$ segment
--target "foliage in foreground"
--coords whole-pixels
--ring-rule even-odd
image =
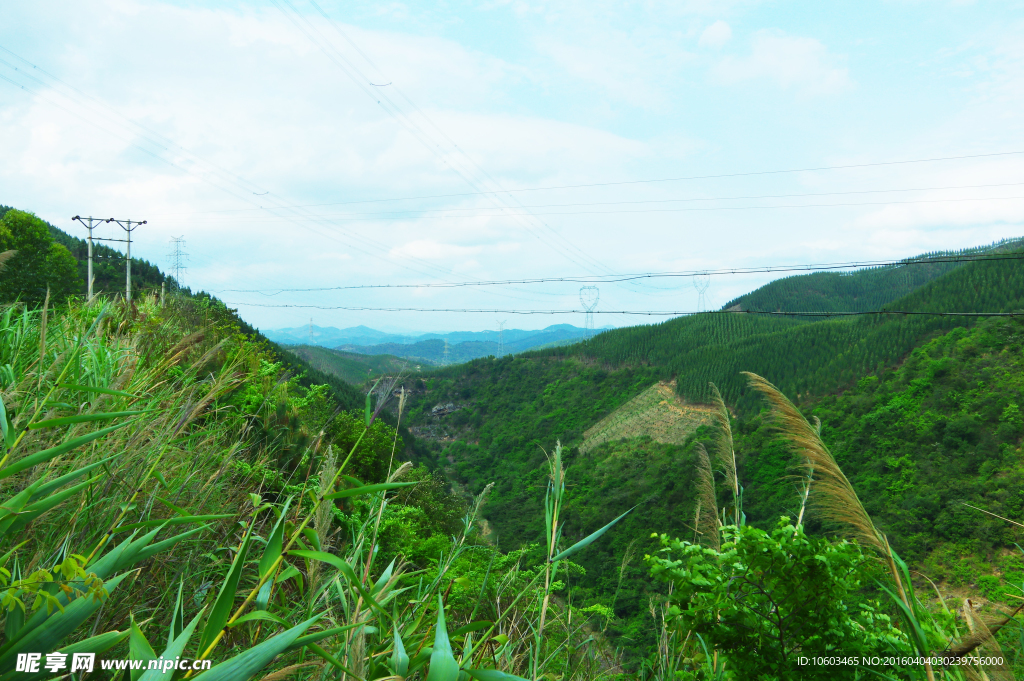
[[[155,297],[143,297],[131,309],[117,303],[72,304],[61,311],[8,307],[0,318],[0,356],[5,454],[0,464],[2,566],[5,570],[3,636],[0,646],[0,678],[12,677],[19,652],[82,652],[147,661],[158,657],[213,660],[212,670],[186,676],[205,680],[249,678],[268,666],[297,677],[374,679],[394,675],[454,680],[463,672],[484,680],[559,668],[569,677],[592,678],[603,663],[582,630],[588,619],[554,602],[562,573],[571,569],[556,511],[549,544],[559,562],[525,563],[522,551],[504,555],[478,539],[476,519],[482,496],[463,517],[459,503],[429,473],[401,462],[404,451],[397,431],[378,418],[396,388],[393,380],[372,390],[360,415],[339,411],[325,386],[304,389],[269,353],[194,299],[177,298],[165,309]],[[155,669],[131,678],[155,679]],[[551,495],[564,490],[551,482]]]

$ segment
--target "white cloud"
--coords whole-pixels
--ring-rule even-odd
[[[720,48],[731,39],[732,35],[731,27],[724,21],[718,20],[706,28],[702,33],[698,43],[701,47]]]
[[[725,57],[714,67],[714,73],[723,83],[732,84],[761,79],[770,80],[785,88],[795,89],[805,94],[832,94],[851,87],[848,70],[837,64],[841,61],[829,52],[819,40],[807,37],[788,36],[778,31],[762,30],[753,35],[750,55],[742,57]]]

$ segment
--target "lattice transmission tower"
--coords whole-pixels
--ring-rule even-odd
[[[497,358],[502,358],[504,353],[503,342],[503,329],[505,324],[508,320],[503,320],[498,322],[498,327],[499,337],[498,341],[499,345]]]
[[[580,301],[585,311],[585,338],[589,340],[593,333],[594,324],[593,319],[593,312],[597,305],[599,300],[599,289],[595,286],[583,286],[580,290]]]
[[[188,255],[185,251],[185,240],[182,235],[181,237],[171,237],[170,241],[171,245],[171,249],[167,255],[170,267],[171,275],[174,281],[173,285],[175,290],[182,288],[182,279],[187,270]]]
[[[707,312],[707,299],[706,294],[711,282],[711,275],[705,271],[697,273],[693,277],[693,285],[698,294],[697,312]]]

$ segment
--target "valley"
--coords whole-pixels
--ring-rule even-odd
[[[435,366],[402,357],[271,342],[211,295],[180,290],[167,301],[142,289],[133,307],[103,301],[117,323],[84,333],[99,309],[68,293],[54,318],[11,305],[1,323],[6,363],[24,391],[53,379],[33,372],[33,356],[71,357],[76,339],[89,337],[89,361],[61,365],[82,383],[52,383],[50,394],[95,390],[122,405],[101,420],[135,416],[150,424],[143,455],[128,454],[117,474],[127,481],[146,463],[168,455],[173,466],[158,476],[150,462],[138,485],[150,485],[158,506],[99,505],[104,521],[161,529],[171,520],[238,539],[239,526],[261,534],[265,557],[288,562],[276,599],[259,603],[290,625],[322,605],[293,579],[320,580],[318,562],[333,566],[349,609],[369,593],[350,565],[379,576],[374,589],[384,589],[397,565],[429,577],[432,597],[408,601],[404,635],[424,646],[433,634],[421,627],[427,610],[469,627],[480,609],[498,619],[523,594],[552,602],[552,641],[593,646],[586,675],[651,673],[692,653],[650,604],[715,597],[714,584],[739,565],[732,557],[700,578],[680,568],[679,555],[718,560],[742,550],[779,551],[809,569],[835,560],[847,569],[821,577],[834,592],[798,616],[808,621],[848,602],[889,616],[875,620],[833,613],[867,651],[884,639],[911,651],[904,629],[926,621],[934,641],[957,638],[940,620],[945,595],[967,598],[989,619],[1015,605],[1024,587],[1018,520],[1024,516],[1024,273],[1018,241],[835,276],[818,273],[784,278],[729,303],[727,308],[650,325],[604,331],[589,341]],[[226,563],[212,537],[199,540],[174,570],[146,577],[159,583],[246,572],[238,552]],[[306,531],[288,530],[299,548],[275,557],[275,535],[294,498],[305,493]],[[59,485],[118,454],[103,450],[59,461]],[[698,609],[690,625],[726,650],[747,650],[749,639],[732,640]],[[55,400],[40,427],[93,423],[67,399]],[[897,624],[899,605],[867,580],[893,578],[920,612]],[[65,508],[29,528],[33,542],[53,541],[73,509]],[[220,593],[249,588],[253,599],[271,574],[253,564],[246,582],[225,581]],[[189,434],[171,451],[158,434],[178,421]],[[180,506],[195,475],[209,481],[189,510]],[[527,651],[529,638],[508,629],[508,650]],[[772,571],[773,590],[806,592]],[[347,616],[338,611],[322,638],[338,636]],[[4,398],[16,420],[26,409],[13,391]],[[15,210],[4,219],[17,230],[33,219]],[[379,658],[394,641],[366,635]],[[866,557],[880,545],[894,571]],[[539,581],[555,563],[563,571],[543,588]],[[235,507],[246,502],[252,519],[241,526]],[[153,412],[126,409],[146,394]],[[229,598],[202,591],[192,605]],[[363,662],[372,674],[387,675],[383,662]],[[831,469],[835,486],[822,488],[819,477]],[[136,588],[132,602],[157,606]],[[214,647],[218,619],[203,634]],[[572,559],[555,558],[553,550],[567,545]],[[15,463],[14,474],[33,475],[28,464]],[[868,315],[838,315],[861,304]],[[342,635],[332,644],[354,656]],[[997,640],[1012,648],[1009,628]],[[444,339],[397,344],[409,348]],[[526,605],[515,617],[537,614]]]

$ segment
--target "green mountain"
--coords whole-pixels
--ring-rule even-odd
[[[1024,270],[1019,259],[966,262],[878,309],[885,314],[820,318],[724,311],[673,319],[662,324],[617,330],[596,336],[583,350],[570,346],[554,353],[563,356],[579,354],[613,366],[645,366],[655,368],[663,377],[676,377],[681,395],[696,402],[706,399],[708,381],[716,383],[731,406],[746,412],[759,408],[757,399],[745,389],[741,371],[750,371],[768,377],[789,396],[819,395],[853,383],[863,375],[894,364],[931,335],[976,322],[974,317],[939,316],[932,313],[1001,313],[1024,308]],[[805,281],[816,286],[818,275],[807,275]],[[771,290],[761,293],[766,298],[775,297]],[[879,288],[885,288],[884,279],[879,279]]]
[[[8,306],[0,319],[0,374],[8,452],[0,466],[9,497],[2,503],[11,607],[0,614],[10,644],[0,652],[0,668],[12,671],[25,641],[49,639],[53,649],[95,650],[111,658],[152,657],[166,637],[175,656],[215,655],[211,678],[282,678],[314,658],[313,676],[456,678],[461,663],[474,678],[712,678],[806,678],[795,653],[906,655],[964,650],[976,607],[943,609],[931,593],[969,596],[986,611],[1017,601],[1024,579],[1015,521],[1024,515],[1024,358],[1024,318],[934,315],[1024,309],[1019,259],[947,264],[944,271],[920,278],[898,298],[884,272],[855,273],[824,291],[821,277],[793,278],[755,293],[787,309],[711,313],[603,334],[590,343],[474,361],[414,376],[402,418],[384,407],[399,385],[386,382],[369,400],[336,373],[391,372],[403,360],[276,347],[208,294],[184,291],[166,302],[143,290],[130,307],[107,295],[94,305],[73,294],[45,315],[30,306]],[[828,490],[817,489],[801,525],[777,520],[801,512],[799,465],[820,436],[852,482],[842,510],[864,508],[909,566],[878,560],[879,535],[859,529],[857,545],[836,538],[851,528],[825,513]],[[753,369],[782,387],[809,418],[802,453],[788,448],[738,371]],[[709,378],[725,389],[741,494],[726,485],[731,457],[707,459],[724,434],[706,397]],[[1018,621],[997,633],[1013,671],[1024,667]],[[929,678],[918,662],[879,666],[885,678]],[[841,317],[833,294],[851,305],[877,301],[885,314]],[[816,669],[813,678],[864,678],[861,668]],[[792,315],[817,295],[824,317]],[[6,271],[0,278],[10,288],[24,273]],[[728,524],[741,504],[747,524]]]
[[[409,376],[421,373],[424,367],[411,362],[409,359],[383,354],[370,355],[340,351],[318,346],[302,345],[288,345],[283,347],[289,352],[300,358],[310,366],[325,374],[335,376],[354,386],[363,386],[374,381],[381,376],[402,374]]]
[[[938,251],[908,259],[897,265],[866,268],[848,272],[819,272],[782,278],[727,303],[722,309],[748,310],[828,312],[877,310],[907,295],[924,285],[968,263],[960,258],[983,255],[996,257],[1024,249],[1024,238],[1002,240],[991,245],[952,251]]]
[[[1004,481],[988,492],[992,477],[1016,481],[1020,434],[1001,425],[1018,404],[1016,359],[993,365],[990,353],[1012,359],[1022,325],[1019,320],[924,314],[935,312],[1006,312],[1024,310],[1024,268],[1018,259],[1001,260],[914,266],[932,269],[908,295],[888,300],[881,309],[892,314],[814,318],[732,312],[699,314],[655,325],[608,331],[583,344],[496,360],[484,359],[437,371],[425,379],[426,391],[412,397],[409,419],[412,431],[431,439],[435,458],[454,480],[475,494],[494,482],[485,511],[496,539],[505,547],[527,546],[542,534],[545,453],[559,438],[568,450],[567,487],[572,490],[564,535],[570,542],[639,504],[611,537],[578,559],[586,574],[576,576],[577,595],[606,607],[616,593],[610,634],[626,646],[647,639],[646,598],[651,595],[649,576],[633,557],[657,550],[651,531],[692,538],[695,497],[693,445],[711,435],[710,426],[695,425],[688,436],[660,443],[630,410],[629,401],[660,380],[675,379],[683,402],[698,407],[708,399],[708,381],[717,384],[737,418],[734,426],[747,516],[755,526],[772,527],[779,514],[795,515],[799,505],[795,485],[785,481],[794,460],[758,416],[764,401],[747,387],[742,370],[764,375],[806,410],[820,410],[826,441],[834,441],[840,462],[898,548],[914,560],[947,566],[951,555],[975,545],[984,555],[1013,546],[998,521],[966,516],[959,499],[987,508],[995,497],[1008,499],[997,507],[1017,518],[1017,488]],[[765,300],[807,301],[819,294],[823,277],[808,275],[788,279],[757,292]],[[889,273],[877,270],[845,278],[871,300],[884,300]],[[596,423],[618,419],[633,429],[581,453],[579,448]],[[932,361],[914,360],[923,353],[951,371],[952,389],[922,378],[935,374]],[[976,348],[976,367],[951,349],[962,345]],[[456,408],[434,416],[434,407],[450,403]],[[861,426],[861,418],[873,410],[880,415]],[[993,565],[981,557],[976,566],[982,572]]]

